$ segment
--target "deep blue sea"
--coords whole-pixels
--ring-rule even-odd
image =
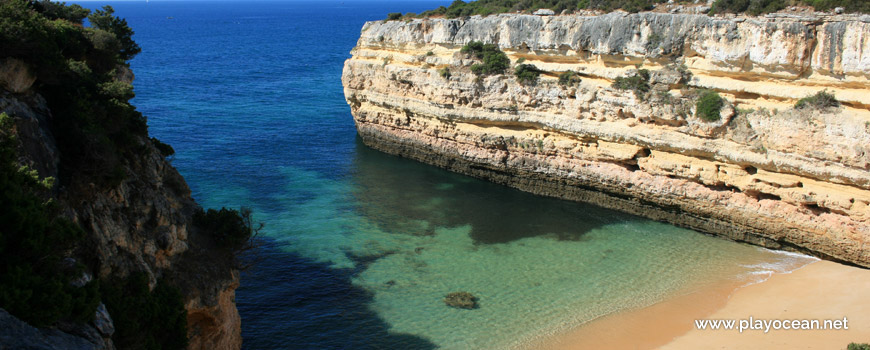
[[[151,134],[177,150],[172,162],[186,178],[197,201],[205,207],[250,207],[265,226],[263,246],[255,252],[258,263],[244,273],[236,298],[241,318],[245,349],[496,349],[519,347],[541,336],[557,333],[610,313],[644,306],[727,280],[748,279],[797,266],[802,258],[726,241],[676,227],[586,205],[535,196],[370,150],[359,142],[340,82],[341,71],[365,21],[384,19],[389,12],[422,12],[450,1],[189,1],[101,2],[81,2],[91,9],[110,3],[130,24],[143,51],[131,63],[136,76],[134,105],[147,116]],[[452,309],[442,303],[445,293],[468,290],[480,298],[479,310]]]

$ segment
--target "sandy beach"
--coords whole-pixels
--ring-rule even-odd
[[[870,342],[870,298],[866,297],[870,289],[870,271],[827,261],[817,261],[788,274],[777,274],[764,282],[743,287],[736,285],[724,285],[668,300],[642,309],[615,314],[589,323],[571,331],[531,344],[530,349],[670,349],[767,349],[771,350],[816,349],[845,349],[850,342]],[[834,330],[770,330],[766,333],[762,330],[696,330],[695,319],[734,320],[736,324],[751,317],[755,320],[821,320],[847,320],[848,329]]]

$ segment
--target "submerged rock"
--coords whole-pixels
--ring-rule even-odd
[[[477,300],[478,302],[478,298],[468,292],[462,291],[460,292],[452,292],[447,294],[444,299],[445,304],[452,307],[464,309],[474,309],[478,307]]]

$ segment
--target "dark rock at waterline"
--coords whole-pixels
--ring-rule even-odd
[[[474,309],[478,307],[477,300],[478,302],[478,298],[468,292],[460,291],[462,292],[452,292],[446,295],[444,301],[446,305],[457,308],[466,309]]]

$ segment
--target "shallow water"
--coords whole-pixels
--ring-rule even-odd
[[[601,208],[532,195],[370,150],[358,141],[340,83],[341,68],[365,20],[383,19],[388,12],[420,12],[449,2],[399,2],[323,1],[315,2],[153,1],[110,3],[131,24],[144,51],[131,63],[137,76],[135,105],[148,117],[152,135],[172,145],[178,151],[172,162],[187,179],[197,200],[205,207],[250,207],[265,225],[266,244],[257,252],[260,262],[244,274],[236,298],[243,321],[244,348],[252,349],[441,348],[454,349],[504,348],[617,311],[641,306],[725,281],[758,281],[773,271],[788,271],[810,260],[804,257],[767,251]],[[443,295],[462,289],[480,297],[480,309],[462,311],[444,306]],[[90,9],[104,2],[83,2]]]

